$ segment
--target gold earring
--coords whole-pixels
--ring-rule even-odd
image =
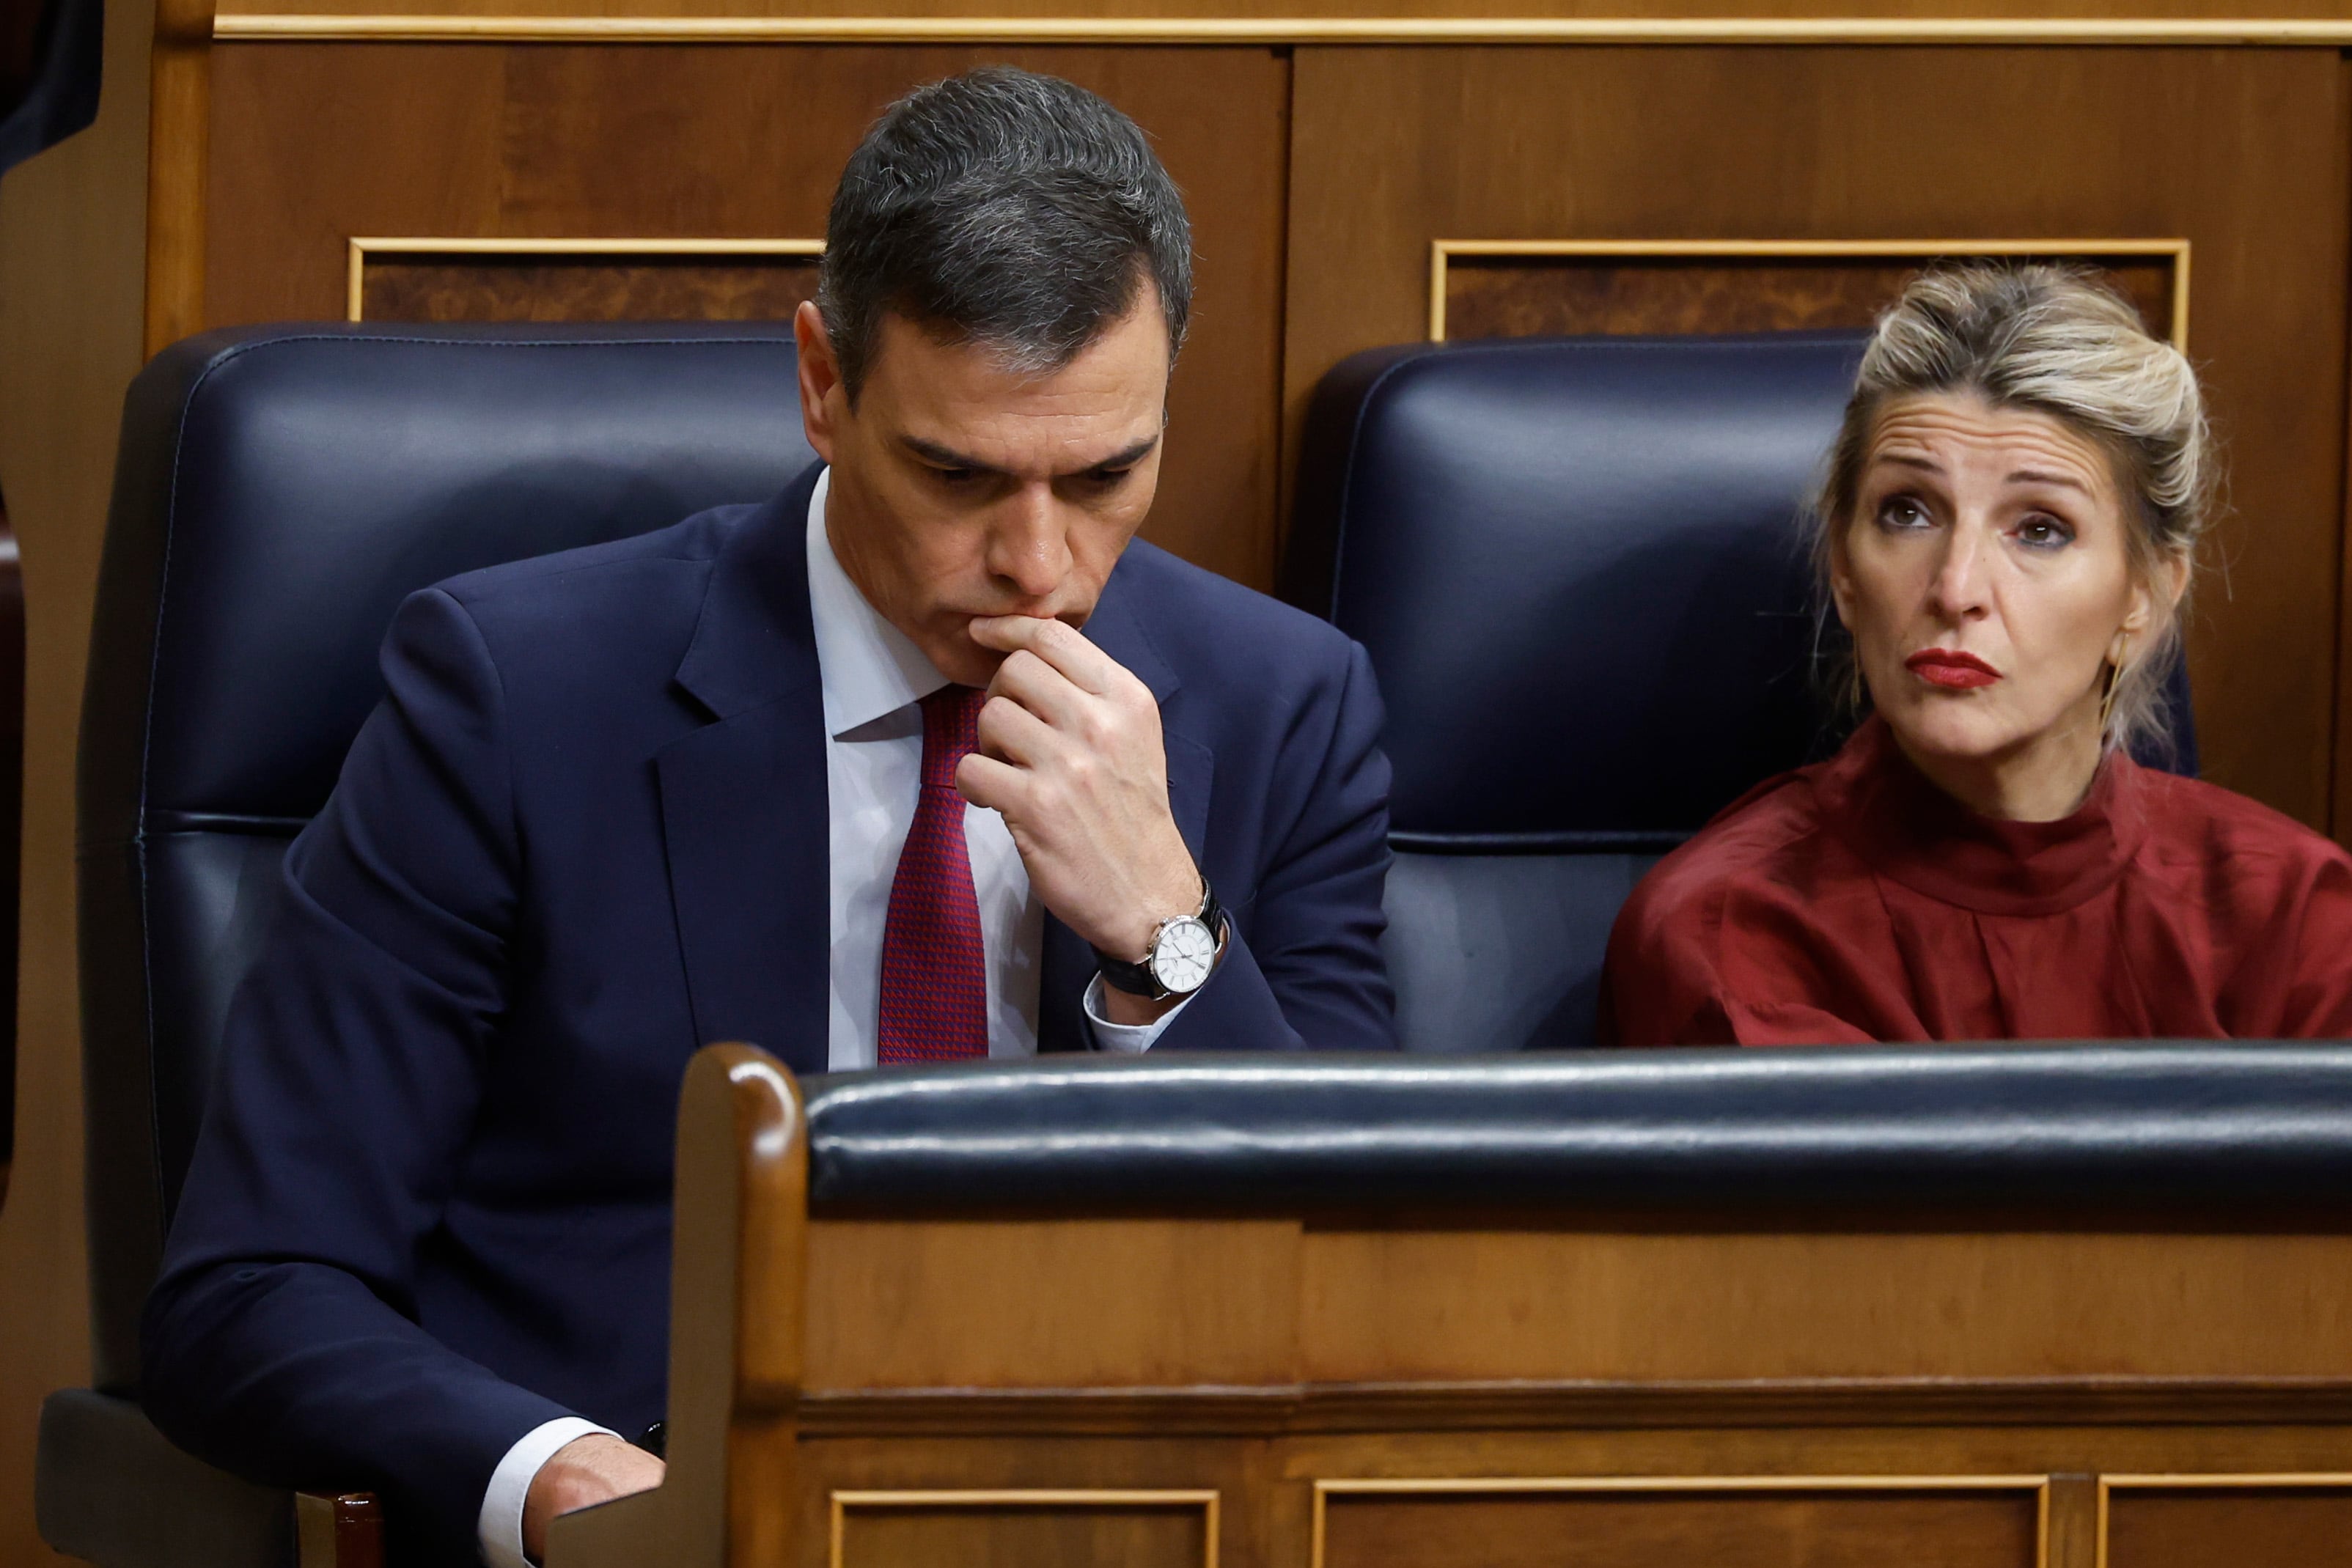
[[[2103,738],[2107,735],[2128,651],[2128,633],[2119,632],[2110,648],[2107,664],[2107,677],[2100,708],[2099,727]]]
[[[1858,716],[1863,710],[1866,701],[1866,692],[1862,671],[1857,659],[1849,664],[1850,687],[1848,699],[1850,709]]]

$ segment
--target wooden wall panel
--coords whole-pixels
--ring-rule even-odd
[[[2195,246],[2190,335],[2231,457],[2232,513],[2216,533],[2189,641],[2208,776],[2316,825],[2328,818],[2344,458],[2347,150],[2344,68],[2332,55],[2287,49],[1309,48],[1297,52],[1285,392],[1294,423],[1318,377],[1349,351],[1425,336],[1430,241],[1438,238],[2035,239],[2184,236]]]
[[[215,48],[205,296],[209,325],[343,316],[349,237],[820,238],[838,170],[876,112],[908,88],[993,59],[1057,73],[1104,93],[1150,131],[1190,204],[1199,255],[1193,334],[1175,375],[1165,470],[1146,537],[1253,587],[1271,584],[1276,535],[1277,389],[1288,61],[1266,48],[1160,49],[254,44]]]
[[[810,1228],[810,1271],[830,1282],[809,1304],[804,1387],[1006,1388],[1283,1383],[1295,1375],[1298,1228],[1295,1222],[1272,1220],[1226,1223],[1134,1220],[883,1223],[822,1219]],[[1039,1315],[1024,1291],[1037,1278],[1065,1276],[1075,1283],[1052,1315]]]
[[[1801,1490],[1603,1490],[1540,1493],[1384,1492],[1335,1495],[1327,1503],[1325,1549],[1317,1568],[1652,1568],[1664,1563],[1706,1563],[1710,1568],[1875,1568],[1898,1562],[1907,1568],[2038,1568],[2041,1533],[2036,1497],[2032,1491],[1845,1490],[1829,1486]]]
[[[2235,1427],[2163,1418],[2137,1425],[2052,1427],[2025,1420],[1951,1421],[1896,1392],[1837,1423],[1753,1423],[1733,1408],[1690,1409],[1646,1427],[1486,1425],[1444,1432],[1413,1431],[1408,1412],[1380,1431],[1255,1435],[1238,1424],[1200,1425],[1185,1438],[1100,1428],[1084,1396],[1049,1397],[1017,1423],[998,1414],[854,1437],[803,1433],[793,1485],[803,1518],[824,1523],[839,1498],[946,1488],[994,1497],[1014,1489],[1189,1489],[1219,1495],[1219,1568],[1310,1568],[1317,1493],[1321,1493],[1328,1568],[1362,1562],[1376,1544],[1381,1568],[1616,1568],[1752,1563],[1759,1547],[1769,1565],[2032,1564],[2037,1532],[2048,1537],[2047,1568],[2095,1568],[2098,1469],[2322,1469],[2352,1449],[2352,1430],[2325,1421]],[[2271,1561],[2212,1552],[2158,1559],[2213,1568],[2271,1568]],[[828,1531],[805,1534],[793,1568],[829,1568]],[[853,1504],[843,1509],[845,1546],[879,1514]],[[2251,1509],[2295,1500],[2297,1490],[2275,1487],[2248,1495]],[[1174,1555],[1176,1530],[1153,1528],[1143,1550]],[[2039,1527],[2035,1480],[2049,1476],[2047,1527]],[[2248,1527],[2252,1544],[2275,1539],[2259,1521]],[[2115,1507],[2137,1506],[2142,1495],[2116,1490]],[[2296,1567],[2337,1560],[2318,1551]]]
[[[1032,1411],[946,1414],[850,1437],[803,1424],[795,1486],[803,1519],[827,1521],[837,1497],[925,1489],[1197,1489],[1219,1493],[1220,1568],[1310,1568],[1316,1493],[1322,1493],[1328,1568],[1381,1549],[1381,1568],[1612,1568],[1620,1563],[1667,1568],[1742,1563],[1741,1551],[1779,1548],[1770,1568],[1828,1562],[1890,1568],[1990,1560],[2007,1566],[2034,1562],[2037,1479],[2048,1475],[2047,1568],[2095,1568],[2098,1470],[2325,1469],[2352,1449],[2352,1432],[2330,1416],[2277,1426],[2207,1424],[2182,1405],[2138,1424],[2050,1426],[2025,1417],[2031,1402],[2008,1406],[2013,1418],[1959,1419],[1948,1405],[1899,1390],[1854,1400],[1836,1420],[1763,1420],[1733,1406],[1684,1406],[1648,1424],[1468,1422],[1444,1432],[1412,1429],[1459,1392],[1438,1388],[1418,1410],[1396,1405],[1377,1429],[1327,1432],[1165,1418],[1126,1430],[1104,1424],[1087,1395],[1041,1396]],[[2214,1568],[2271,1568],[2270,1562],[2214,1553],[2159,1559]],[[828,1568],[825,1531],[810,1531],[793,1568]],[[2257,1491],[2249,1506],[2294,1500],[2294,1489]],[[845,1542],[876,1515],[845,1508]],[[2116,1507],[2137,1506],[2140,1495],[2116,1490]],[[2336,1559],[2320,1552],[2302,1560],[2314,1567]],[[1645,1531],[1672,1532],[1662,1549]]]
[[[1213,1568],[1304,1568],[1307,1488],[1281,1481],[1264,1441],[1234,1436],[1102,1435],[1075,1428],[1007,1430],[983,1422],[946,1435],[908,1433],[810,1439],[804,1427],[792,1481],[803,1520],[840,1522],[843,1568],[1002,1563],[1017,1568],[1055,1558],[1007,1556],[1016,1549],[1063,1553],[1072,1568],[1110,1568],[1133,1561],[1140,1568],[1211,1568],[1207,1548],[1213,1525],[1218,1546]],[[809,1531],[791,1568],[835,1568],[826,1531]],[[1269,1551],[1270,1513],[1295,1526],[1297,1551]],[[919,1496],[986,1500],[948,1506],[891,1506]],[[1045,1517],[1024,1520],[1016,1514],[1042,1503]]]
[[[1454,257],[1445,269],[1444,339],[1455,340],[1545,335],[1722,333],[1866,328],[1919,269],[1916,261],[1760,256],[1751,259],[1493,256]],[[2135,305],[2152,333],[2173,335],[2173,268],[2168,258],[2141,258],[2104,266],[2092,256],[2064,259],[2095,267]]]
[[[853,4],[848,0],[232,0],[222,10],[244,14],[436,15],[960,18],[1076,17],[1081,19],[1181,17],[1259,19],[1269,16],[1307,18],[2016,18],[2046,22],[2057,10],[2045,0],[1280,0],[1271,5],[1244,0],[891,0]],[[2070,17],[2147,19],[2238,18],[2339,18],[2337,0],[2070,0],[2061,14]]]
[[[1316,1229],[1305,1236],[1298,1340],[1305,1377],[1323,1383],[1559,1381],[1636,1385],[1766,1378],[2312,1377],[2328,1375],[2352,1359],[2352,1326],[2340,1303],[2352,1296],[2352,1238],[2038,1233],[1969,1235],[1927,1231],[1866,1234],[1422,1232]]]
[[[15,1150],[0,1224],[0,1563],[25,1567],[63,1562],[38,1540],[32,1509],[37,1404],[50,1391],[89,1378],[74,865],[76,740],[89,627],[123,390],[140,365],[144,281],[149,63],[155,9],[149,0],[120,0],[104,7],[103,80],[96,124],[9,172],[0,183],[0,475],[21,552],[26,645],[21,886],[0,889],[21,908]]]
[[[784,320],[816,292],[817,263],[806,256],[631,258],[602,256],[474,256],[425,253],[370,256],[362,275],[362,319],[371,321],[470,322],[504,321]]]
[[[2344,1560],[2352,1539],[2352,1479],[2336,1486],[2263,1485],[2197,1485],[2194,1477],[2181,1476],[2160,1487],[2116,1486],[2105,1493],[2105,1524],[2099,1568],[2305,1568]]]
[[[1039,1497],[982,1491],[935,1500],[877,1492],[835,1499],[839,1545],[830,1568],[1214,1568],[1213,1507],[1208,1499],[1154,1502],[1116,1493],[1073,1493]]]

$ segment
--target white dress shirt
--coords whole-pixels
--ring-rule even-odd
[[[919,790],[923,729],[919,700],[949,684],[914,643],[869,605],[838,562],[824,528],[830,469],[818,478],[805,523],[808,580],[827,737],[831,960],[827,1061],[834,1071],[876,1065],[883,933],[899,853],[911,827]],[[1035,1054],[1044,917],[1010,832],[996,811],[967,804],[964,831],[982,932],[990,1054],[998,1060]],[[489,1568],[527,1568],[520,1525],[530,1485],[548,1458],[578,1437],[608,1430],[579,1417],[563,1417],[533,1429],[511,1448],[492,1474],[477,1525],[482,1554]],[[1102,1017],[1102,979],[1097,975],[1086,991],[1084,1011],[1096,1048],[1124,1052],[1145,1051],[1190,999],[1147,1026],[1113,1025]]]

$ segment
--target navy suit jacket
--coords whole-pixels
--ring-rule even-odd
[[[163,1430],[199,1457],[269,1484],[373,1488],[384,1494],[396,1560],[472,1563],[477,1513],[495,1464],[533,1426],[572,1412],[632,1435],[664,1414],[675,1103],[688,1056],[710,1040],[757,1041],[803,1074],[827,1069],[829,923],[827,764],[804,554],[814,467],[770,504],[715,509],[649,536],[471,573],[409,598],[383,652],[386,697],[356,739],[331,800],[289,852],[275,931],[232,1008],[219,1074],[144,1322],[144,1403]],[[1154,1049],[1386,1049],[1392,1007],[1380,954],[1389,769],[1376,745],[1382,715],[1364,652],[1328,626],[1137,542],[1109,579],[1087,635],[1148,684],[1160,704],[1174,818],[1233,916],[1226,960]],[[1038,1025],[1043,1050],[1085,1049],[1081,998],[1094,964],[1084,943],[1048,919]]]

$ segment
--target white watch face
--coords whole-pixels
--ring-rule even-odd
[[[1210,976],[1215,957],[1215,938],[1206,925],[1197,918],[1187,916],[1170,921],[1162,927],[1150,960],[1151,969],[1159,983],[1172,994],[1187,994],[1199,988]]]

